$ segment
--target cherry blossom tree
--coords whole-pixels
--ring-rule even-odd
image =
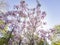
[[[49,33],[51,32],[49,32],[44,31],[43,27],[44,29],[43,25],[46,25],[46,22],[43,21],[46,15],[45,11],[41,11],[40,6],[41,8],[41,5],[38,0],[36,0],[37,4],[35,8],[32,8],[32,9],[28,7],[28,3],[27,5],[26,2],[23,0],[21,0],[19,5],[15,5],[14,8],[14,10],[12,11],[8,11],[4,14],[1,14],[4,16],[0,16],[0,19],[4,21],[6,23],[4,24],[8,26],[7,31],[8,29],[7,34],[9,34],[9,37],[7,38],[8,40],[8,45],[37,45],[37,41],[38,42],[38,44],[41,39],[45,42],[42,42],[46,45],[47,43],[46,44],[47,40],[46,41],[47,37],[49,39],[50,38],[50,34]],[[11,39],[11,35],[12,33],[13,37]],[[38,28],[39,28],[39,29],[38,30]]]

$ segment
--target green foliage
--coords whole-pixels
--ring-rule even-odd
[[[42,38],[37,44],[38,45],[44,45],[44,44],[48,45],[47,41],[43,40]],[[43,42],[45,41],[45,43]]]
[[[0,25],[4,24],[4,21],[2,20],[0,20]]]
[[[58,34],[57,34],[53,37],[52,44],[53,45],[60,45],[60,35]]]
[[[40,42],[36,45],[44,45],[44,41],[40,40]]]
[[[6,38],[2,37],[1,39],[0,37],[0,45],[4,45],[4,44],[8,45],[8,42]]]
[[[56,31],[56,33],[60,33],[60,25],[56,25],[54,28]]]
[[[53,42],[52,45],[60,45],[60,41],[55,41],[57,42]]]
[[[4,36],[0,38],[0,45],[5,45],[3,44],[8,45],[8,43],[9,39],[13,37],[13,35],[9,33],[8,32],[8,25],[5,25],[5,26],[2,30],[0,27],[0,31],[2,34]],[[4,22],[5,21],[0,20],[0,26],[4,25]]]
[[[55,27],[54,25],[55,33],[52,40],[52,45],[60,45],[60,25],[56,25]]]
[[[12,35],[6,34],[5,33],[4,37],[0,38],[0,45],[4,45],[4,44],[8,45],[8,41],[10,37],[11,38],[14,36],[11,34]]]

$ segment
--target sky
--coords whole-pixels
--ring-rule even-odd
[[[41,9],[42,11],[46,11],[47,14],[45,18],[47,23],[47,27],[51,28],[52,27],[55,25],[59,25],[60,23],[60,7],[59,3],[60,5],[60,0],[39,0],[39,1],[41,5]],[[14,5],[18,5],[20,2],[20,0],[7,0],[7,4],[10,6],[8,6],[10,11],[11,10],[12,10]],[[30,7],[35,7],[36,5],[36,1],[34,0],[26,0],[26,1]]]

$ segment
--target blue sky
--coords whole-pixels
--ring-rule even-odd
[[[42,11],[46,11],[47,15],[45,19],[46,19],[48,27],[49,26],[50,27],[55,25],[60,24],[60,0],[39,0],[39,1],[41,4],[41,9]],[[19,1],[21,0],[7,0],[7,4],[9,4],[9,9],[12,10],[13,6],[20,3]],[[36,1],[34,0],[26,0],[26,1],[30,6],[31,7],[35,7],[36,5]]]

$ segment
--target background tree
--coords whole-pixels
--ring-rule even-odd
[[[54,35],[52,41],[52,45],[60,45],[60,25],[56,25],[54,26],[55,32],[53,35]]]
[[[57,33],[60,33],[60,25],[57,25],[54,27]]]

